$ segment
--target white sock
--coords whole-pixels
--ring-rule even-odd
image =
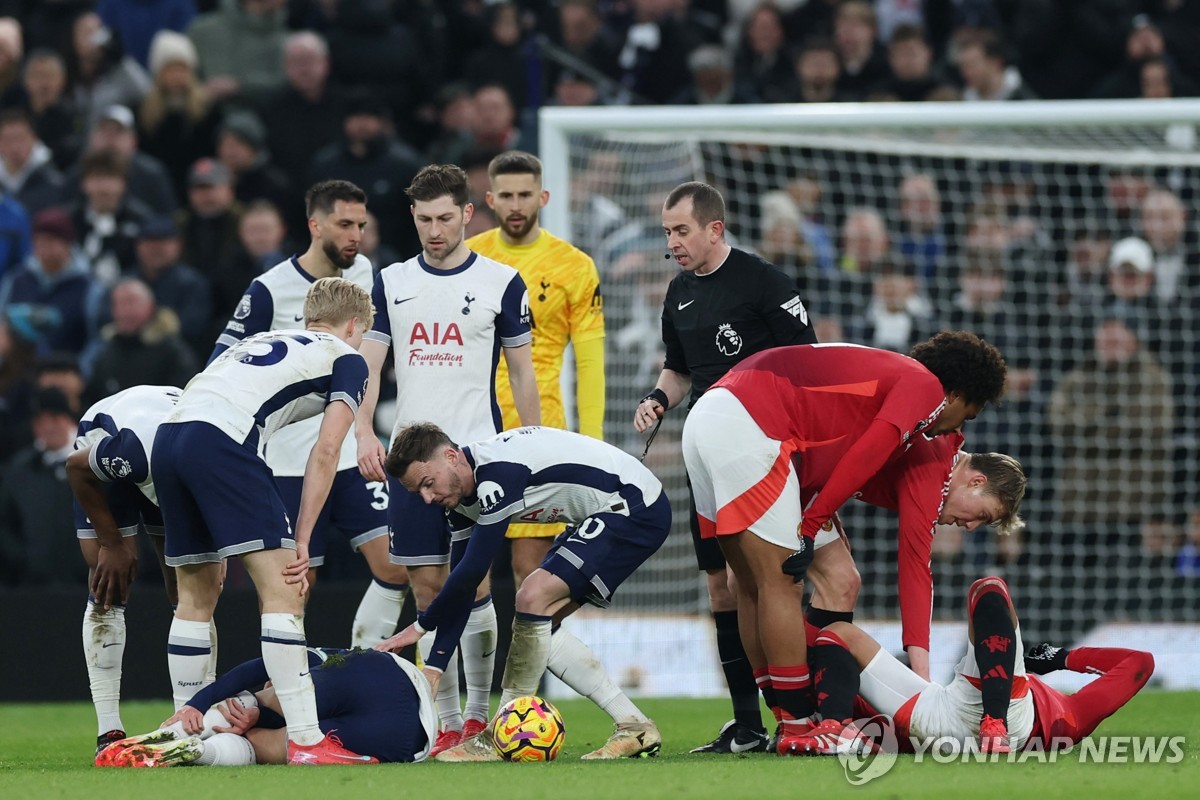
[[[551,633],[551,617],[517,611],[512,628],[512,637],[502,683],[501,706],[516,698],[534,694],[546,669],[549,657]]]
[[[620,689],[610,677],[602,664],[590,648],[567,630],[561,628],[552,634],[548,667],[549,671],[577,693],[590,699],[617,723],[644,722],[650,721]]]
[[[261,619],[261,643],[263,659],[287,724],[288,739],[302,746],[312,746],[325,737],[319,727],[314,686],[309,672],[308,657],[303,626],[303,616],[283,613],[263,613]]]
[[[495,608],[489,595],[485,604],[472,610],[460,641],[460,647],[467,686],[467,701],[464,715],[466,719],[490,720],[489,709],[490,693],[493,679],[497,638],[497,624]]]
[[[205,685],[212,651],[210,635],[210,621],[183,620],[175,616],[170,627],[167,650],[169,672],[172,685],[172,694],[175,710],[179,710],[189,699]]]
[[[365,592],[358,608],[353,622],[351,646],[366,649],[392,636],[396,631],[408,588],[407,584],[395,585],[382,583],[373,578]]]
[[[246,766],[255,764],[255,751],[250,741],[244,737],[233,733],[218,733],[203,741],[202,753],[194,764],[198,766]]]
[[[205,677],[205,686],[215,682],[217,674],[218,642],[217,630],[214,618],[210,622],[209,635],[211,651]]]
[[[463,726],[463,719],[460,704],[457,650],[451,657],[439,684],[435,702],[440,722],[439,730],[461,730]],[[436,637],[432,633],[421,638],[418,643],[418,648],[423,660],[427,661]]]
[[[98,736],[113,730],[124,730],[119,708],[123,656],[126,640],[125,610],[123,606],[114,607],[106,611],[89,599],[86,606],[82,626],[82,638],[92,700],[97,716]]]

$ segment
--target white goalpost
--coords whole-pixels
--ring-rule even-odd
[[[705,180],[723,191],[728,207],[727,228],[736,246],[758,252],[795,276],[822,341],[852,341],[906,352],[912,343],[942,328],[968,328],[998,345],[1010,364],[1007,401],[966,426],[967,450],[1008,452],[1023,461],[1030,480],[1024,535],[1007,541],[986,530],[939,529],[934,539],[935,622],[962,620],[963,591],[979,575],[999,572],[1013,585],[1027,641],[1148,636],[1136,646],[1156,652],[1165,681],[1200,682],[1185,663],[1200,651],[1200,460],[1200,100],[1122,101],[549,108],[540,111],[539,148],[552,201],[543,212],[543,226],[590,252],[600,270],[608,326],[606,439],[639,456],[643,443],[630,422],[635,402],[651,388],[661,366],[660,314],[663,291],[677,267],[665,259],[658,212],[668,191],[683,180]],[[671,411],[645,462],[662,478],[676,511],[675,529],[664,548],[618,592],[616,610],[636,618],[707,613],[707,603],[687,532],[687,491],[678,442],[684,411]],[[863,582],[858,615],[887,624],[896,614],[894,518],[853,502],[844,512]],[[645,648],[645,629],[631,635]]]

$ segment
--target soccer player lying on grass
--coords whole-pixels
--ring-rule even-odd
[[[426,759],[438,727],[429,683],[414,665],[389,652],[308,648],[308,663],[313,681],[320,727],[325,734],[340,741],[350,751],[338,760],[321,763],[354,765],[396,762],[418,762]],[[268,678],[262,658],[239,665],[196,694],[157,730],[111,744],[96,757],[97,766],[140,767],[183,766],[242,766],[252,764],[284,764],[288,762],[287,732],[279,701],[270,685],[253,694]]]
[[[810,728],[809,670],[802,621],[796,618],[793,583],[811,577],[814,608],[822,609],[821,627],[837,619],[850,622],[860,580],[848,547],[834,524],[834,513],[852,496],[900,512],[899,593],[905,645],[915,672],[927,676],[932,586],[929,557],[933,526],[937,521],[973,528],[1015,516],[1021,495],[999,491],[1002,485],[1025,486],[1016,461],[987,460],[997,473],[984,475],[980,464],[958,458],[962,425],[1001,395],[1007,370],[998,350],[967,331],[942,332],[913,349],[912,357],[852,344],[784,346],[756,354],[736,365],[696,402],[683,428],[683,450],[703,537],[716,537],[737,579],[739,630],[756,677],[780,725],[781,742]],[[993,480],[1007,472],[1014,480]]]
[[[150,468],[150,455],[160,422],[175,408],[181,389],[165,386],[136,386],[99,401],[82,414],[75,449],[67,461],[67,478],[75,498],[75,516],[80,547],[89,569],[89,597],[83,621],[82,641],[98,724],[97,752],[110,743],[126,737],[119,710],[123,655],[126,641],[125,608],[137,567],[136,533],[144,527],[158,555],[170,604],[178,603],[175,573],[164,561],[163,523]],[[215,669],[215,626],[204,638],[212,643],[208,659],[200,664],[203,674],[195,677],[210,681]],[[176,683],[173,693],[177,709],[194,691],[180,692]]]
[[[609,681],[590,649],[564,631],[552,629],[584,603],[607,608],[614,590],[663,545],[671,524],[671,507],[658,479],[636,459],[611,445],[579,434],[543,427],[519,428],[460,448],[432,423],[419,423],[399,431],[386,461],[386,470],[409,490],[448,509],[456,550],[462,553],[441,591],[415,623],[376,648],[397,651],[418,641],[427,630],[438,633],[426,665],[426,674],[435,687],[460,638],[479,584],[503,543],[510,520],[568,524],[540,566],[525,579],[516,595],[516,611],[500,706],[517,697],[534,694],[553,656],[577,681],[588,676],[596,688]],[[657,755],[662,739],[655,725],[622,696],[603,703],[595,692],[587,693],[619,723],[606,745],[584,756],[585,760]],[[435,757],[445,761],[499,761],[489,728]]]
[[[902,748],[912,737],[919,740],[948,737],[965,743],[977,737],[980,752],[1004,753],[1025,748],[1034,742],[1045,750],[1080,741],[1142,689],[1153,673],[1154,661],[1150,653],[1116,648],[1078,648],[1071,650],[1039,643],[1021,660],[1022,644],[1018,618],[1004,581],[993,576],[976,581],[967,593],[968,646],[951,682],[945,686],[930,682],[913,673],[860,628],[845,622],[834,623],[821,630],[811,654],[822,721],[809,733],[791,740],[790,749],[793,754],[826,755],[859,750],[867,744],[851,722],[856,693],[876,712],[892,716]],[[1069,697],[1051,688],[1035,676],[1061,669],[1101,676]]]

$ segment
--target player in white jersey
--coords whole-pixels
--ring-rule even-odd
[[[528,576],[517,592],[511,645],[503,679],[501,704],[535,692],[554,652],[553,627],[585,603],[606,608],[615,589],[660,548],[669,533],[672,511],[660,481],[643,465],[620,449],[586,436],[552,428],[524,427],[460,448],[440,429],[431,423],[419,423],[398,433],[386,463],[387,472],[432,506],[448,509],[457,549],[465,541],[464,551],[435,601],[418,616],[418,621],[376,648],[395,651],[418,641],[427,630],[438,631],[430,656],[426,659],[427,675],[435,686],[465,625],[474,590],[500,548],[510,522],[567,523],[540,567]],[[662,741],[656,726],[626,700],[628,718],[620,721],[607,744],[584,758],[656,756]],[[447,761],[500,761],[487,729],[437,757]]]
[[[367,480],[384,480],[384,449],[371,430],[378,392],[378,379],[390,346],[393,350],[398,393],[394,433],[414,421],[433,420],[463,442],[487,437],[502,430],[502,420],[493,385],[501,351],[506,359],[517,412],[523,424],[539,424],[540,410],[532,359],[528,293],[518,271],[468,250],[463,235],[474,209],[467,199],[467,175],[455,165],[430,165],[420,171],[407,191],[423,251],[410,260],[388,266],[377,276],[372,295],[378,313],[361,349],[372,375],[358,419],[359,466]],[[486,724],[496,645],[496,619],[486,579],[479,587],[476,607],[461,643],[468,690],[465,722],[459,707],[457,669],[453,660],[437,702],[443,728],[434,753],[456,744],[464,731],[471,736]],[[444,514],[425,505],[391,478],[391,559],[408,567],[418,610],[429,607],[449,573],[450,538]]]
[[[81,416],[75,450],[67,461],[68,481],[74,494],[77,531],[81,550],[89,569],[89,596],[83,620],[82,639],[93,703],[97,714],[98,729],[97,750],[125,736],[119,710],[123,655],[126,642],[125,607],[137,567],[136,533],[143,528],[149,535],[160,560],[169,603],[176,605],[177,595],[174,571],[163,563],[163,529],[150,467],[150,455],[158,426],[174,408],[182,390],[166,386],[138,386],[126,390],[97,402]],[[196,646],[210,653],[204,668],[205,676],[215,672],[215,627]],[[185,693],[176,703],[185,702],[190,695]]]
[[[371,263],[358,250],[367,220],[367,197],[361,188],[347,181],[334,180],[317,183],[308,189],[305,198],[311,244],[305,253],[285,260],[252,281],[216,344],[209,363],[246,336],[266,331],[299,327],[302,323],[304,298],[311,284],[321,277],[345,277],[370,292],[374,278]],[[358,470],[356,442],[352,433],[344,440],[331,493],[315,528],[309,550],[309,563],[314,569],[324,563],[330,525],[339,529],[366,559],[374,578],[362,599],[352,627],[351,644],[355,647],[367,647],[395,633],[408,585],[407,569],[389,560],[387,512],[389,501],[386,481],[366,481]],[[297,519],[305,464],[318,435],[322,419],[318,416],[286,427],[273,438],[264,458],[272,471],[290,518]],[[315,569],[308,575],[310,583],[315,580]]]
[[[369,295],[360,287],[345,278],[329,277],[314,282],[303,305],[307,329],[256,334],[233,346],[188,383],[176,407],[159,428],[152,453],[156,489],[164,512],[167,563],[176,568],[180,599],[171,628],[171,638],[194,639],[209,626],[219,590],[221,560],[239,555],[256,585],[262,613],[261,640],[263,660],[287,718],[289,764],[341,763],[349,753],[319,729],[312,679],[307,668],[303,619],[308,543],[335,476],[341,447],[365,390],[368,368],[356,349],[373,316]],[[283,426],[324,413],[319,434],[308,460],[295,534],[271,473],[259,452]]]

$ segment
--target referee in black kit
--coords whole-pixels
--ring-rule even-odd
[[[733,366],[753,354],[777,346],[816,343],[807,310],[793,281],[775,266],[757,256],[730,246],[725,239],[725,202],[719,191],[703,182],[687,182],[669,192],[661,216],[669,255],[682,269],[667,288],[662,317],[662,334],[666,349],[665,365],[652,392],[642,399],[635,413],[634,424],[638,432],[650,429],[667,410],[689,399],[689,407]],[[701,539],[693,500],[689,514],[699,569],[707,573],[708,594],[716,628],[718,648],[735,715],[712,742],[694,749],[692,753],[734,753],[766,750],[769,742],[762,724],[757,683],[739,636],[736,595],[729,589],[730,574],[716,538]],[[835,614],[820,626],[851,615]],[[797,605],[801,603],[801,587],[797,587]]]

